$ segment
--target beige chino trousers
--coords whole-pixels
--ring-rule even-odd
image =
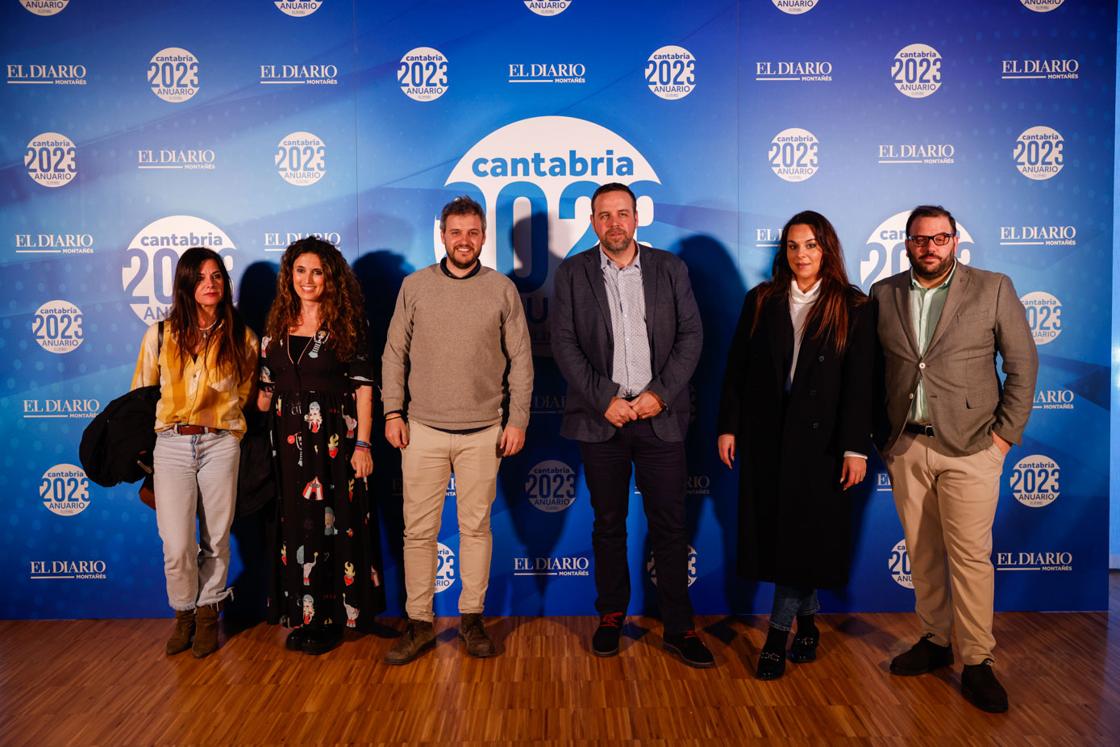
[[[496,492],[497,473],[501,460],[497,453],[502,429],[497,425],[469,434],[448,433],[412,420],[409,424],[409,444],[402,451],[404,540],[403,554],[406,595],[406,613],[410,619],[431,622],[434,618],[433,604],[438,563],[437,542],[449,478],[455,473],[456,506],[460,537],[457,565],[452,565],[446,570],[460,578],[462,584],[458,606],[460,614],[482,613],[489,580],[492,546],[490,515]]]
[[[965,665],[979,664],[991,656],[995,645],[992,629],[994,599],[994,568],[991,561],[992,527],[997,506],[1004,456],[996,444],[970,456],[949,456],[937,451],[933,437],[903,433],[885,457],[891,480],[895,502],[904,532],[915,594],[915,608],[924,634],[931,633],[934,644],[948,645],[955,625],[959,656]]]

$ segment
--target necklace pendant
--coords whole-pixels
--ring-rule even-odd
[[[316,359],[319,355],[319,349],[326,340],[329,334],[324,330],[319,330],[314,337],[312,348],[308,353],[309,358]]]

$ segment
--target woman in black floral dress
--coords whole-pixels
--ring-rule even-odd
[[[271,618],[291,628],[286,647],[312,654],[323,654],[341,643],[344,627],[367,629],[385,606],[376,512],[365,482],[373,468],[369,441],[372,421],[373,377],[366,339],[361,290],[352,271],[334,245],[316,238],[304,238],[289,245],[281,261],[277,292],[261,344],[262,362],[258,408],[271,413],[272,448],[280,494]]]

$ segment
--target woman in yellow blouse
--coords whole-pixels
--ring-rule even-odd
[[[143,337],[132,388],[159,384],[161,393],[155,419],[154,482],[157,524],[163,544],[164,566],[169,604],[175,611],[176,623],[165,650],[169,656],[189,649],[199,659],[217,650],[217,622],[222,602],[230,593],[226,586],[230,554],[229,537],[234,514],[240,451],[239,442],[246,429],[243,408],[253,387],[258,341],[232,306],[230,278],[217,252],[197,246],[183,253],[175,270],[172,306],[165,321],[151,326]]]

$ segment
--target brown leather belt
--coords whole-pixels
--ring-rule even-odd
[[[180,435],[196,435],[221,432],[222,429],[196,425],[186,424],[175,424],[170,427],[172,431]]]

